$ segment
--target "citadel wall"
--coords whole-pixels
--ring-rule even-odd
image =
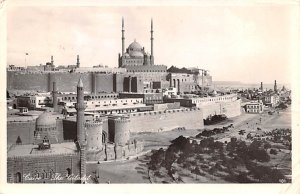
[[[241,113],[241,100],[239,99],[231,102],[218,102],[201,106],[201,107],[203,111],[203,119],[205,119],[210,116],[224,114],[229,118],[235,117],[240,115]]]
[[[135,90],[140,92],[143,88],[142,81],[156,81],[165,80],[164,75],[167,74],[157,73],[135,73],[113,74],[96,73],[96,72],[79,73],[59,72],[44,73],[38,72],[23,72],[7,71],[7,90],[30,90],[50,92],[53,90],[53,83],[55,80],[58,92],[76,92],[76,86],[78,81],[81,76],[83,83],[86,92],[108,92],[106,93],[115,92],[124,92],[124,78],[129,76],[136,77],[132,84],[135,84]]]
[[[125,145],[107,144],[104,145],[102,150],[94,151],[88,151],[86,155],[87,161],[105,161],[112,160],[125,159],[131,156],[134,156],[142,152],[144,148],[144,146],[143,142],[137,141],[132,141]]]
[[[136,113],[129,113],[130,121],[128,127],[130,130],[130,132],[151,132],[166,131],[181,127],[188,129],[202,129],[204,125],[203,123],[202,110],[199,108],[193,108],[191,109],[181,109],[161,111],[155,111]]]

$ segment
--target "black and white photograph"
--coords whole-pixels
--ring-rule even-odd
[[[6,153],[2,153],[6,172],[1,174],[6,184],[16,186],[24,184],[103,184],[181,184],[248,185],[274,183],[284,186],[294,184],[298,160],[294,134],[299,134],[299,123],[295,115],[299,114],[299,98],[295,98],[300,83],[295,80],[298,63],[299,45],[299,17],[299,1],[248,1],[244,3],[237,1],[217,1],[213,2],[197,1],[195,6],[177,1],[173,4],[132,4],[132,0],[119,4],[84,4],[32,3],[27,4],[23,1],[2,1],[1,6],[5,13],[6,31],[5,61],[1,63],[3,79],[3,94],[7,96],[2,103],[4,142],[1,146]]]

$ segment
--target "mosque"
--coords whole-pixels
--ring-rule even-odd
[[[119,67],[136,66],[140,66],[144,65],[146,66],[150,65],[154,65],[153,40],[154,40],[153,35],[153,21],[151,18],[151,36],[150,41],[151,39],[151,54],[150,54],[146,52],[144,47],[142,47],[135,39],[128,47],[125,53],[125,39],[124,32],[125,34],[124,24],[124,20],[122,17],[122,52],[119,56]]]

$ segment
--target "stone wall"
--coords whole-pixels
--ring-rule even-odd
[[[7,183],[14,183],[19,182],[17,175],[21,175],[21,183],[74,183],[76,180],[69,180],[64,177],[68,174],[68,169],[70,169],[71,174],[79,175],[80,169],[80,162],[78,154],[62,154],[58,155],[41,155],[37,156],[15,157],[7,157]],[[25,180],[24,175],[29,175],[33,177],[37,176],[37,172],[39,178],[36,180]],[[63,179],[61,180],[54,180],[54,173],[59,173]]]
[[[130,132],[153,132],[166,131],[181,127],[188,129],[202,129],[204,125],[203,122],[202,110],[199,108],[195,108],[191,109],[178,109],[162,111],[155,111],[135,113],[130,113],[130,121],[129,126]]]
[[[35,121],[34,119],[33,121],[25,122],[7,122],[7,145],[17,144],[16,143],[16,141],[18,137],[19,135],[23,144],[32,144],[34,140]]]
[[[88,151],[86,157],[88,162],[89,161],[103,161],[116,160],[125,159],[131,156],[134,156],[142,152],[144,148],[144,146],[143,142],[135,141],[131,142],[128,143],[130,144],[122,145],[110,144],[106,144],[104,145],[102,150],[94,151]]]
[[[74,73],[64,72],[53,72],[49,73],[31,72],[21,72],[7,71],[7,90],[33,90],[38,91],[51,92],[53,88],[53,82],[55,81],[57,85],[57,90],[60,92],[76,92],[77,82],[81,76],[83,83],[85,92],[108,92],[106,93],[115,92],[124,92],[124,78],[129,76],[133,77],[137,77],[133,82],[133,89],[140,93],[143,89],[143,81],[157,81],[166,80],[166,73],[157,72],[147,73],[135,73],[113,74],[98,73],[92,72],[82,73],[72,72]]]
[[[34,120],[26,122],[7,122],[7,145],[8,145],[16,144],[16,141],[19,135],[22,142],[22,144],[33,144],[34,142],[34,133],[36,126],[36,121]],[[60,143],[64,141],[65,133],[63,130],[63,121],[59,119],[57,119],[56,122],[57,139],[58,143]]]
[[[229,118],[239,116],[241,113],[241,100],[239,99],[231,102],[222,102],[205,105],[204,105],[199,108],[202,108],[203,112],[203,117],[205,120],[208,116],[224,114]]]

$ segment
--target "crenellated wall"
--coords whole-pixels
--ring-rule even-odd
[[[102,150],[100,150],[88,151],[86,155],[87,161],[105,161],[114,160],[125,159],[129,157],[130,156],[134,156],[142,152],[144,148],[144,146],[143,142],[137,141],[133,140],[135,141],[129,142],[129,143],[125,145],[107,144],[104,145]]]
[[[166,131],[181,127],[188,129],[202,129],[204,125],[203,123],[202,110],[199,108],[194,108],[190,109],[186,108],[187,109],[178,109],[162,111],[154,111],[135,113],[130,113],[130,120],[128,128],[129,128],[130,132],[151,132]]]
[[[239,99],[231,102],[221,102],[209,104],[201,106],[201,107],[203,111],[203,119],[205,119],[209,116],[216,115],[224,114],[229,118],[235,117],[240,115],[241,113],[241,100]]]
[[[92,72],[81,73],[75,72],[71,73],[67,72],[25,72],[7,71],[7,90],[33,90],[38,91],[51,92],[53,88],[53,83],[55,80],[58,92],[76,92],[76,86],[79,79],[81,77],[83,84],[85,88],[85,92],[124,92],[124,78],[130,76],[135,77],[132,82],[134,91],[142,92],[143,88],[143,81],[157,81],[166,80],[166,73],[153,72],[145,73],[131,73],[115,74],[111,74]]]

